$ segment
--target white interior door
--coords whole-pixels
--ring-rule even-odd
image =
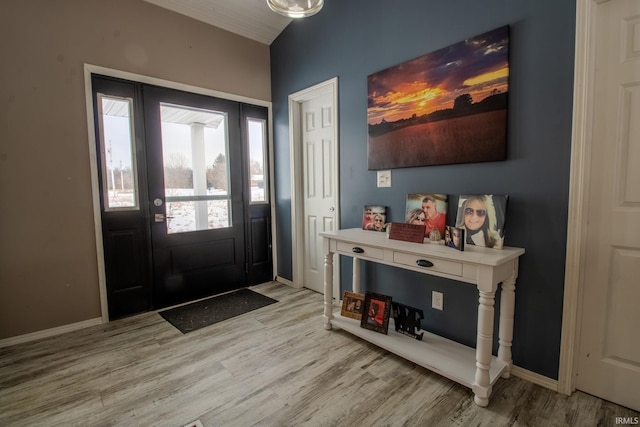
[[[336,146],[334,137],[335,131],[334,127],[333,94],[328,92],[314,98],[301,103],[301,126],[303,180],[302,184],[304,217],[303,285],[308,288],[323,293],[324,273],[324,265],[323,242],[319,232],[336,230],[336,196],[334,191],[336,176],[336,168],[334,162]]]
[[[580,342],[579,346],[577,388],[586,392],[640,411],[640,342],[638,331],[640,324],[640,167],[640,24],[640,0],[601,1],[596,8],[594,65],[596,70],[593,91],[589,190],[588,194],[587,227]]]

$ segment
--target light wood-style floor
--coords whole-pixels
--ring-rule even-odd
[[[481,408],[474,404],[470,390],[339,330],[325,331],[322,324],[322,296],[311,291],[294,289],[274,282],[251,288],[280,302],[215,325],[184,335],[153,312],[50,338],[0,349],[0,426],[165,426],[180,427],[199,419],[205,427],[220,426],[594,426],[615,426],[617,417],[636,417],[638,413],[580,392],[567,397],[515,377],[498,380],[488,408]]]

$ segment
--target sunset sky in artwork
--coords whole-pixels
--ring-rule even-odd
[[[368,77],[368,124],[377,124],[383,120],[390,122],[416,115],[420,116],[439,110],[452,108],[455,98],[462,94],[470,94],[475,104],[493,93],[507,92],[509,70],[508,55],[509,27],[505,26],[489,32],[375,73]]]

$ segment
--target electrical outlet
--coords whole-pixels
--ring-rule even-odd
[[[432,308],[439,310],[443,310],[443,293],[435,291],[432,291]]]
[[[377,171],[377,187],[391,187],[391,172],[390,170],[387,170],[383,171]]]

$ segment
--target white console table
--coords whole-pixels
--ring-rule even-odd
[[[512,361],[511,347],[512,343],[515,300],[515,282],[518,272],[518,259],[525,251],[521,248],[505,247],[501,250],[470,246],[466,246],[463,252],[437,244],[426,243],[422,244],[388,239],[385,233],[355,229],[319,233],[323,236],[325,257],[324,286],[324,327],[329,330],[336,326],[402,357],[472,389],[475,402],[481,406],[487,406],[493,385],[499,377],[509,378]],[[340,316],[339,308],[334,314],[333,299],[333,254],[353,256],[353,292],[360,292],[360,259],[473,284],[478,288],[479,296],[476,348],[471,348],[425,331],[421,342],[396,332],[391,319],[388,336],[360,327],[360,321]],[[492,356],[493,329],[495,292],[499,283],[502,283],[499,329],[499,348],[497,357]]]

